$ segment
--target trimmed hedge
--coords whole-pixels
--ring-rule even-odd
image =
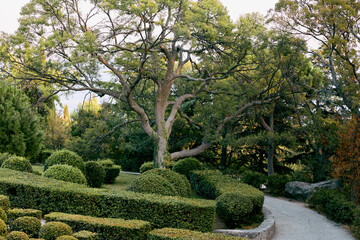
[[[172,168],[173,171],[184,175],[188,178],[190,178],[190,175],[191,171],[197,170],[201,170],[202,168],[201,162],[195,158],[191,157],[183,159],[182,159],[176,162]]]
[[[70,226],[64,223],[55,221],[53,222],[46,222],[41,228],[39,232],[39,236],[40,238],[44,238],[46,240],[56,240],[57,237],[65,235],[72,235],[73,232]]]
[[[33,171],[30,161],[22,157],[15,156],[11,156],[2,163],[1,168],[6,168],[18,171],[20,171],[32,173]]]
[[[97,162],[101,164],[104,168],[105,172],[105,176],[104,183],[106,184],[110,184],[114,183],[115,179],[119,176],[121,168],[120,166],[114,164],[114,162],[110,159],[106,159],[102,160],[98,160]]]
[[[8,210],[10,206],[10,202],[9,197],[4,195],[0,195],[0,208],[1,208],[6,211]]]
[[[0,153],[0,167],[4,161],[13,156],[16,156],[14,155],[6,152],[4,153]]]
[[[0,218],[0,236],[6,236],[7,232],[7,227],[6,223],[2,220]]]
[[[134,180],[129,187],[126,188],[126,190],[135,192],[144,193],[150,193],[157,194],[161,195],[174,196],[178,195],[178,193],[174,187],[168,180],[163,177],[159,175],[151,174],[147,174],[149,175],[142,175]]]
[[[143,163],[140,167],[139,171],[141,172],[139,173],[143,173],[150,170],[154,168],[154,163],[152,162],[147,162]]]
[[[83,170],[84,166],[84,162],[82,158],[79,155],[72,151],[66,150],[60,150],[52,153],[46,160],[44,166],[44,171],[45,171],[51,166],[58,164],[64,164],[72,166],[77,168],[81,170]]]
[[[5,222],[7,222],[7,215],[5,211],[5,209],[4,211],[1,207],[0,209],[0,219],[1,219]]]
[[[37,237],[39,233],[39,231],[41,227],[41,223],[39,219],[34,217],[24,216],[26,217],[20,217],[16,219],[12,222],[10,226],[12,231],[18,231],[26,233],[29,237]]]
[[[64,236],[57,237],[56,240],[78,240],[78,239],[70,235],[62,235]]]
[[[0,168],[0,194],[4,194],[10,197],[12,205],[19,208],[37,208],[41,210],[45,213],[54,212],[61,212],[79,214],[101,217],[132,219],[139,219],[151,222],[152,226],[157,228],[168,227],[189,229],[203,231],[210,231],[213,229],[216,205],[214,201],[198,199],[192,199],[135,193],[126,191],[115,191],[103,189],[89,188],[81,185],[59,181],[23,172],[19,172]]]
[[[226,235],[217,233],[204,233],[182,229],[162,228],[164,229],[156,229],[150,232],[148,236],[148,240],[246,240],[246,238],[231,236]]]
[[[25,233],[20,231],[13,231],[9,233],[6,238],[8,240],[29,240],[29,236]]]
[[[85,162],[84,169],[84,174],[87,180],[87,184],[91,187],[93,187],[100,188],[104,182],[106,173],[104,168],[103,165],[95,161],[88,161],[90,162]]]
[[[259,188],[261,184],[265,184],[267,181],[267,177],[265,174],[254,171],[249,170],[245,170],[241,175],[241,181],[258,189]]]
[[[86,184],[86,178],[80,169],[77,168],[69,165],[63,164],[59,164],[49,167],[44,173],[44,177],[53,178],[57,180],[81,184]]]
[[[85,230],[83,230],[73,234],[73,236],[77,238],[79,240],[93,240],[97,239],[98,234]]]
[[[42,212],[41,210],[31,209],[23,209],[15,208],[13,209],[9,209],[7,213],[8,223],[10,223],[16,219],[20,217],[26,217],[24,216],[34,217],[38,219],[41,219],[42,217]]]
[[[109,239],[113,240],[124,239],[124,235],[128,239],[146,239],[147,235],[151,228],[150,223],[145,221],[139,220],[128,220],[109,218],[99,218],[95,217],[54,212],[44,216],[47,221],[58,221],[63,222],[71,226],[74,231],[86,230],[97,233],[99,239]]]

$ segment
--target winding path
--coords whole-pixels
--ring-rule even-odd
[[[341,225],[329,220],[324,216],[310,209],[306,208],[305,204],[299,202],[279,199],[277,198],[266,196],[264,206],[271,211],[272,214],[275,218],[276,232],[272,240],[354,240],[355,238]]]

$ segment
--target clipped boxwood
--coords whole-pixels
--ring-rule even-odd
[[[56,240],[79,240],[75,237],[70,235],[62,235],[64,236],[57,237]]]
[[[4,211],[1,207],[0,209],[0,219],[1,219],[5,222],[7,222],[7,215],[5,211],[5,209]]]
[[[74,152],[73,151],[65,150],[60,150],[52,153],[46,160],[44,166],[44,171],[45,171],[51,166],[59,164],[64,164],[72,166],[81,170],[83,170],[84,166],[84,162],[82,158]]]
[[[65,235],[72,235],[72,230],[70,226],[62,222],[58,222],[54,221],[55,222],[48,222],[43,225],[40,229],[39,233],[39,237],[44,239],[47,240],[56,240],[57,237]]]
[[[164,178],[174,187],[177,193],[177,195],[184,197],[189,197],[190,195],[191,187],[189,182],[186,178],[185,176],[175,172],[168,169],[162,169],[156,168],[158,169],[152,169],[144,173],[143,175],[153,174],[162,176]]]
[[[120,166],[114,164],[114,162],[110,159],[105,159],[96,161],[102,165],[103,165],[105,172],[105,176],[104,183],[106,184],[110,184],[114,183],[115,179],[119,176],[121,168]]]
[[[23,217],[20,217],[16,219],[12,222],[10,226],[12,231],[17,231],[24,232],[30,237],[36,237],[38,236],[41,225],[41,223],[39,219],[35,217],[32,217],[27,216]]]
[[[30,161],[22,157],[14,156],[7,158],[3,163],[2,162],[1,168],[6,168],[18,171],[29,172],[33,172],[33,170]]]
[[[164,228],[162,229],[156,229],[151,231],[148,236],[148,240],[246,240],[246,238],[238,237],[234,236],[230,236],[218,233],[205,233],[194,231],[193,231],[182,229]]]
[[[44,172],[44,176],[49,178],[53,178],[59,180],[69,182],[81,184],[86,184],[86,178],[80,169],[74,167],[69,165],[61,164],[57,164],[59,165],[54,165],[52,166]]]
[[[6,238],[8,240],[28,240],[30,239],[28,235],[26,233],[19,231],[13,231],[9,233]]]
[[[86,162],[84,166],[84,174],[87,180],[88,185],[91,187],[95,187],[100,188],[104,182],[105,178],[105,170],[102,164],[99,163],[95,161],[88,161],[90,162]]]
[[[23,172],[19,172],[0,168],[0,194],[4,194],[10,197],[12,205],[18,208],[37,208],[41,210],[45,213],[56,212],[61,212],[79,214],[101,217],[132,219],[139,219],[151,222],[152,226],[159,228],[168,227],[189,229],[203,231],[211,231],[214,225],[215,211],[216,209],[215,202],[210,200],[194,199],[147,194],[136,193],[127,191],[115,191],[103,189],[90,188],[80,185],[56,180]]]
[[[151,227],[150,223],[145,221],[139,220],[128,220],[109,218],[100,218],[88,216],[70,214],[60,213],[51,213],[45,216],[46,221],[60,221],[65,223],[72,227],[73,231],[79,231],[85,229],[89,231],[94,232],[98,234],[98,239],[109,239],[113,240],[124,239],[124,235],[128,239],[146,239],[147,233],[150,231]]]
[[[135,192],[144,193],[150,193],[164,195],[170,196],[174,196],[179,195],[174,187],[168,180],[163,177],[159,175],[151,174],[147,174],[149,175],[142,175],[134,180],[129,187],[126,188],[126,190]]]
[[[16,208],[12,209],[9,209],[7,213],[8,223],[11,224],[11,222],[20,217],[28,216],[38,218],[36,219],[41,219],[42,217],[42,212],[41,210],[31,209],[23,209]]]
[[[147,162],[143,163],[140,167],[140,170],[139,168],[140,173],[143,173],[154,168],[154,163],[152,162]]]
[[[184,175],[188,178],[190,177],[190,172],[196,170],[201,170],[202,168],[201,162],[196,159],[196,158],[191,157],[189,158],[181,159],[175,163],[172,169],[173,171]]]
[[[8,153],[4,152],[6,153],[0,153],[0,166],[1,166],[3,162],[9,158],[15,156],[12,154]]]
[[[265,184],[267,181],[267,176],[264,174],[257,172],[249,170],[245,170],[241,175],[241,180],[242,182],[250,185],[256,188],[259,188],[261,184]]]
[[[10,206],[10,202],[9,197],[4,195],[0,195],[0,208],[1,208],[6,211],[8,210]]]
[[[6,236],[7,232],[7,227],[6,223],[2,220],[0,218],[0,236]]]
[[[86,230],[82,230],[82,231],[77,232],[72,235],[77,238],[79,240],[93,240],[98,239],[98,234]]]

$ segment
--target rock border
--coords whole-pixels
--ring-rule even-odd
[[[275,233],[275,218],[267,208],[263,207],[264,220],[258,228],[247,230],[223,229],[216,229],[212,232],[217,233],[223,233],[221,234],[236,236],[243,237],[255,240],[271,240]]]

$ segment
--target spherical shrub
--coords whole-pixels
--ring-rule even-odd
[[[52,153],[46,160],[44,166],[44,171],[45,171],[51,166],[59,164],[64,164],[72,166],[81,170],[83,170],[84,166],[84,162],[82,158],[74,152],[73,151],[65,150],[60,150]]]
[[[105,170],[103,166],[99,163],[95,161],[88,161],[90,162],[86,162],[84,166],[84,173],[86,177],[88,185],[91,187],[95,187],[100,188],[103,183],[104,183],[105,177]]]
[[[9,233],[6,238],[8,240],[28,240],[30,239],[28,235],[26,233],[19,231],[13,231]]]
[[[149,174],[147,175],[142,175],[138,178],[132,182],[132,183],[127,189],[127,190],[136,192],[147,193],[152,193],[156,194],[165,195],[175,196],[178,194],[176,190],[169,181],[162,177],[163,176],[153,174]]]
[[[44,239],[47,240],[56,240],[57,237],[65,235],[72,235],[72,230],[70,226],[64,223],[60,222],[47,222],[41,227],[39,233],[39,237]]]
[[[10,206],[10,202],[9,197],[4,195],[0,195],[0,208],[1,208],[6,211],[8,210]]]
[[[182,159],[177,162],[174,165],[172,169],[173,171],[184,175],[188,178],[189,178],[190,172],[196,170],[201,170],[202,168],[201,162],[194,158],[190,158],[192,157],[188,158]]]
[[[147,162],[143,163],[140,167],[140,173],[143,173],[154,168],[154,163],[152,162]]]
[[[7,222],[7,215],[5,211],[5,209],[4,211],[1,207],[0,209],[0,219],[1,219],[5,222]]]
[[[30,237],[37,237],[39,233],[40,227],[41,229],[41,224],[40,220],[34,217],[24,216],[26,217],[20,217],[13,221],[10,226],[12,231],[19,231],[24,232]]]
[[[56,240],[79,240],[75,237],[70,235],[62,235],[64,236],[57,237]]]
[[[241,180],[242,182],[250,185],[256,188],[259,188],[261,184],[262,184],[266,183],[267,179],[266,175],[265,175],[261,173],[249,170],[245,171],[241,174]]]
[[[15,156],[9,153],[0,153],[0,166],[1,166],[3,162],[9,158]]]
[[[44,172],[44,176],[47,177],[68,182],[76,183],[81,184],[86,184],[86,179],[83,173],[79,169],[69,165],[54,165]]]
[[[121,167],[117,165],[115,165],[111,167],[104,167],[105,171],[105,176],[104,183],[109,184],[110,184],[114,183],[116,179],[119,175],[120,173]]]
[[[97,162],[101,164],[102,165],[104,166],[102,167],[111,167],[115,164],[114,163],[111,159],[104,159],[102,160],[98,160]]]
[[[253,208],[252,202],[249,198],[238,192],[230,192],[220,195],[216,200],[217,212],[220,217],[224,219],[228,227],[233,228],[241,226],[241,223],[245,222],[248,214],[250,214]]]
[[[83,230],[81,231],[73,234],[74,238],[75,237],[79,240],[93,240],[97,239],[97,233],[90,232],[90,231]]]
[[[5,223],[1,218],[0,221],[0,236],[6,236],[7,232],[7,225]]]
[[[189,181],[187,180],[185,176],[175,172],[168,169],[160,169],[156,168],[158,169],[152,169],[148,171],[146,171],[143,175],[153,174],[162,176],[164,178],[170,182],[177,192],[179,196],[185,197],[189,197],[190,195],[190,191],[191,189]]]
[[[33,170],[30,161],[22,157],[14,156],[12,156],[3,162],[1,166],[2,168],[6,168],[18,171],[29,172],[33,172]]]

